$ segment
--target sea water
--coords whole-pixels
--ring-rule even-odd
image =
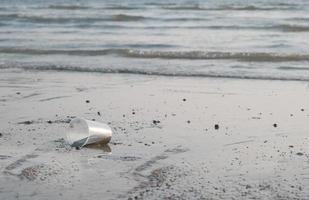
[[[309,1],[303,0],[192,0],[105,0],[90,0],[86,1],[70,0],[0,0],[0,68],[44,71],[49,70],[103,73],[127,73],[144,75],[240,78],[290,80],[309,80]]]

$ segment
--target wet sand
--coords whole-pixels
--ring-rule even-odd
[[[0,199],[195,199],[308,199],[309,195],[308,131],[309,113],[309,82],[253,80],[170,77],[84,73],[48,72],[39,72],[16,70],[1,70],[0,78]],[[64,133],[69,121],[75,117],[81,117],[107,123],[113,128],[114,134],[108,146],[100,144],[78,150],[68,147],[64,142]]]

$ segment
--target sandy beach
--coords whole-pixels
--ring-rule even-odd
[[[149,76],[122,74],[110,74],[48,71],[42,72],[17,69],[3,69],[0,74],[0,199],[308,199],[309,195],[308,132],[309,112],[309,86],[307,82],[204,78]],[[64,143],[65,131],[69,121],[75,117],[81,117],[107,123],[112,127],[114,134],[109,145],[95,145],[77,150]]]

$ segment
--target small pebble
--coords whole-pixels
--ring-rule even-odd
[[[135,112],[133,110],[132,114],[135,115]]]
[[[186,122],[189,124],[192,122],[189,120]]]
[[[0,137],[4,136],[2,135],[4,134],[0,133]]]
[[[18,95],[22,94],[20,92],[16,92],[17,96]]]
[[[98,110],[97,114],[100,116],[101,116],[101,114]]]
[[[52,121],[50,120],[48,120],[47,123],[52,124]]]
[[[75,147],[76,150],[80,150],[82,148],[78,147]]]
[[[301,111],[303,112],[304,110],[302,107]]]
[[[217,124],[216,123],[214,127],[217,131],[219,129],[219,125]]]
[[[277,127],[277,124],[275,123],[274,122],[273,127]]]
[[[23,122],[18,123],[20,124],[24,124],[29,125],[33,123],[33,121],[25,121]]]
[[[157,125],[157,124],[161,122],[158,120],[153,120],[153,124]]]
[[[90,100],[86,100],[86,103],[90,103]]]
[[[185,97],[184,99],[183,97],[183,101],[186,101]]]
[[[304,154],[300,152],[299,152],[297,153],[296,154],[296,155],[301,156],[305,155]]]

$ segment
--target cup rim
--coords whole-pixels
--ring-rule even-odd
[[[86,124],[87,128],[87,138],[83,144],[82,143],[81,147],[85,146],[85,143],[86,145],[89,139],[89,124],[88,124],[86,119],[78,117],[77,117],[73,119],[72,119],[69,124],[70,127],[71,125],[74,121],[80,120],[84,122]],[[71,138],[70,135],[71,134],[66,134],[66,138],[69,144],[72,145],[74,143]]]

